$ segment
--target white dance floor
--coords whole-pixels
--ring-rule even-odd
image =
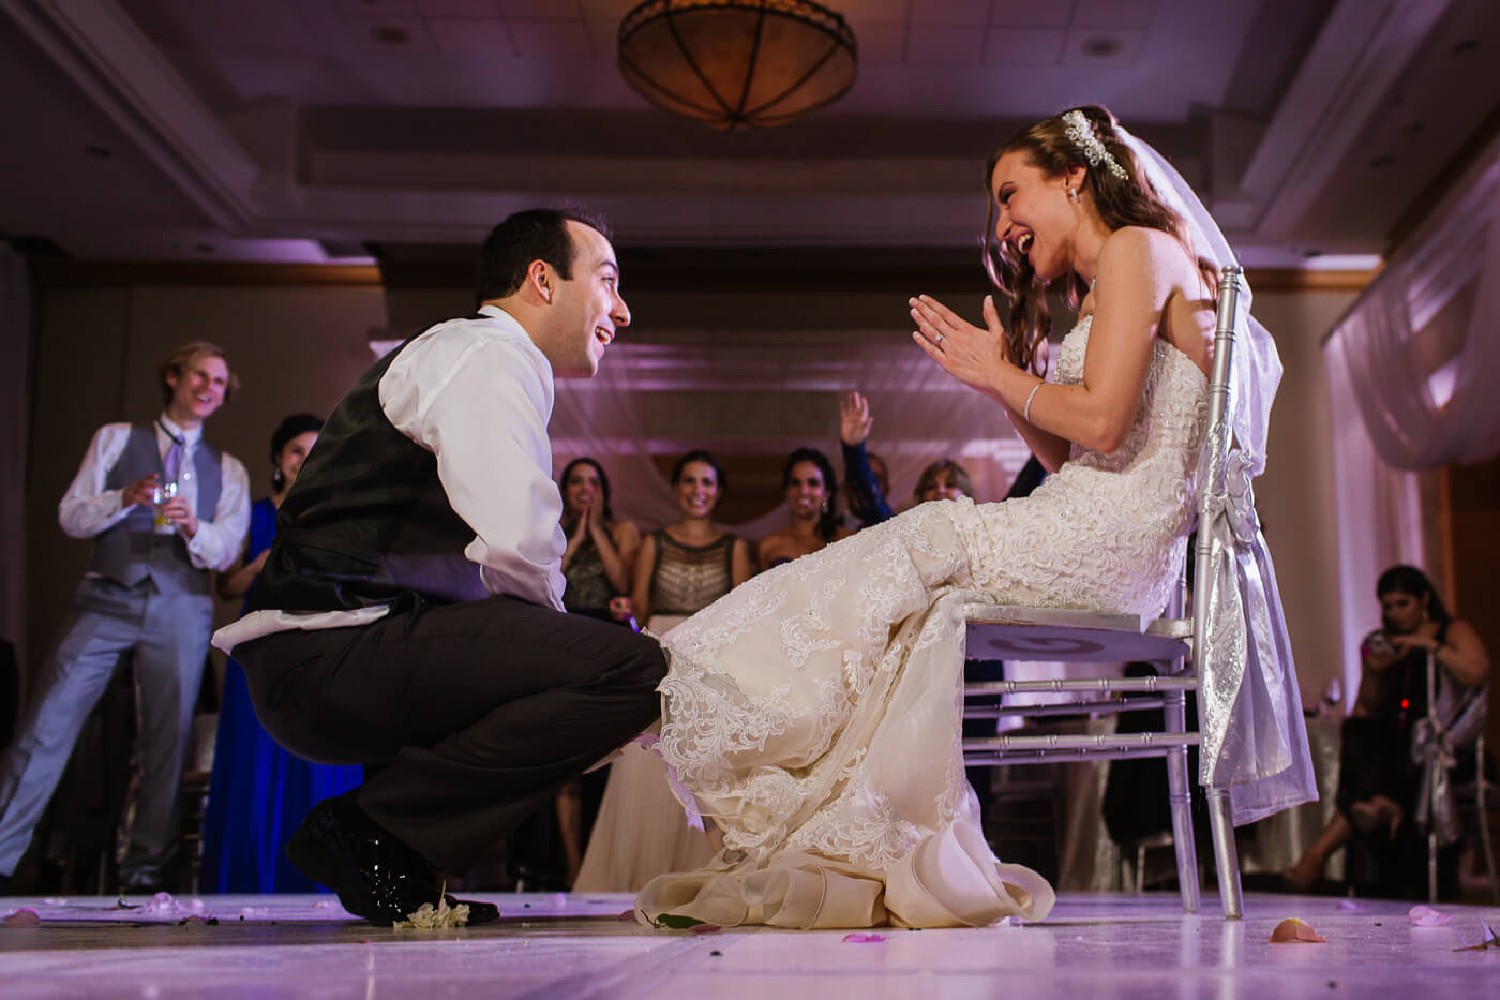
[[[619,918],[632,901],[625,895],[479,895],[501,905],[501,922],[479,928],[419,931],[378,928],[353,920],[328,896],[229,896],[159,900],[155,906],[121,910],[114,899],[0,898],[0,996],[7,998],[340,998],[586,998],[676,1000],[849,1000],[994,998],[1088,1000],[1095,998],[1427,998],[1433,1000],[1500,997],[1500,946],[1466,950],[1500,929],[1500,907],[1438,906],[1449,921],[1441,926],[1415,926],[1408,903],[1251,894],[1242,922],[1223,921],[1210,890],[1204,915],[1184,916],[1176,895],[1065,895],[1047,922],[958,930],[786,931],[762,928],[693,932],[648,929]],[[1295,915],[1326,938],[1326,943],[1270,943],[1273,926]]]

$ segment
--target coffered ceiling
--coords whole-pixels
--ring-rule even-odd
[[[581,202],[610,217],[622,248],[850,248],[938,253],[971,249],[984,216],[981,170],[987,151],[1024,122],[1080,102],[1105,103],[1199,184],[1249,265],[1303,266],[1383,253],[1477,145],[1494,133],[1500,98],[1500,3],[1474,0],[826,0],[851,24],[859,43],[858,81],[840,102],[777,129],[721,134],[652,108],[619,78],[614,37],[628,0],[0,0],[0,135],[0,235],[76,259],[321,261],[471,248],[504,213],[537,203]]]

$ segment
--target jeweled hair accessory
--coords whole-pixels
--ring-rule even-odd
[[[1092,124],[1081,110],[1074,109],[1062,114],[1062,120],[1068,127],[1065,134],[1083,154],[1090,165],[1096,167],[1103,165],[1115,176],[1121,180],[1128,181],[1130,176],[1123,166],[1113,157],[1097,134]]]

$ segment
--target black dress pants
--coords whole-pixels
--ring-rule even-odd
[[[241,644],[233,652],[244,669],[257,714],[273,738],[298,755],[320,762],[383,764],[358,791],[358,803],[369,816],[443,870],[462,874],[564,783],[645,729],[661,712],[656,688],[666,671],[664,653],[654,640],[614,625],[559,612],[506,596],[483,601],[396,611],[369,625],[317,630],[289,630]]]

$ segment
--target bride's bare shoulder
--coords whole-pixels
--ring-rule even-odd
[[[1115,230],[1106,237],[1100,249],[1100,267],[1107,262],[1116,266],[1132,266],[1148,268],[1154,271],[1165,270],[1170,272],[1191,262],[1187,249],[1170,233],[1146,226],[1126,226]]]

